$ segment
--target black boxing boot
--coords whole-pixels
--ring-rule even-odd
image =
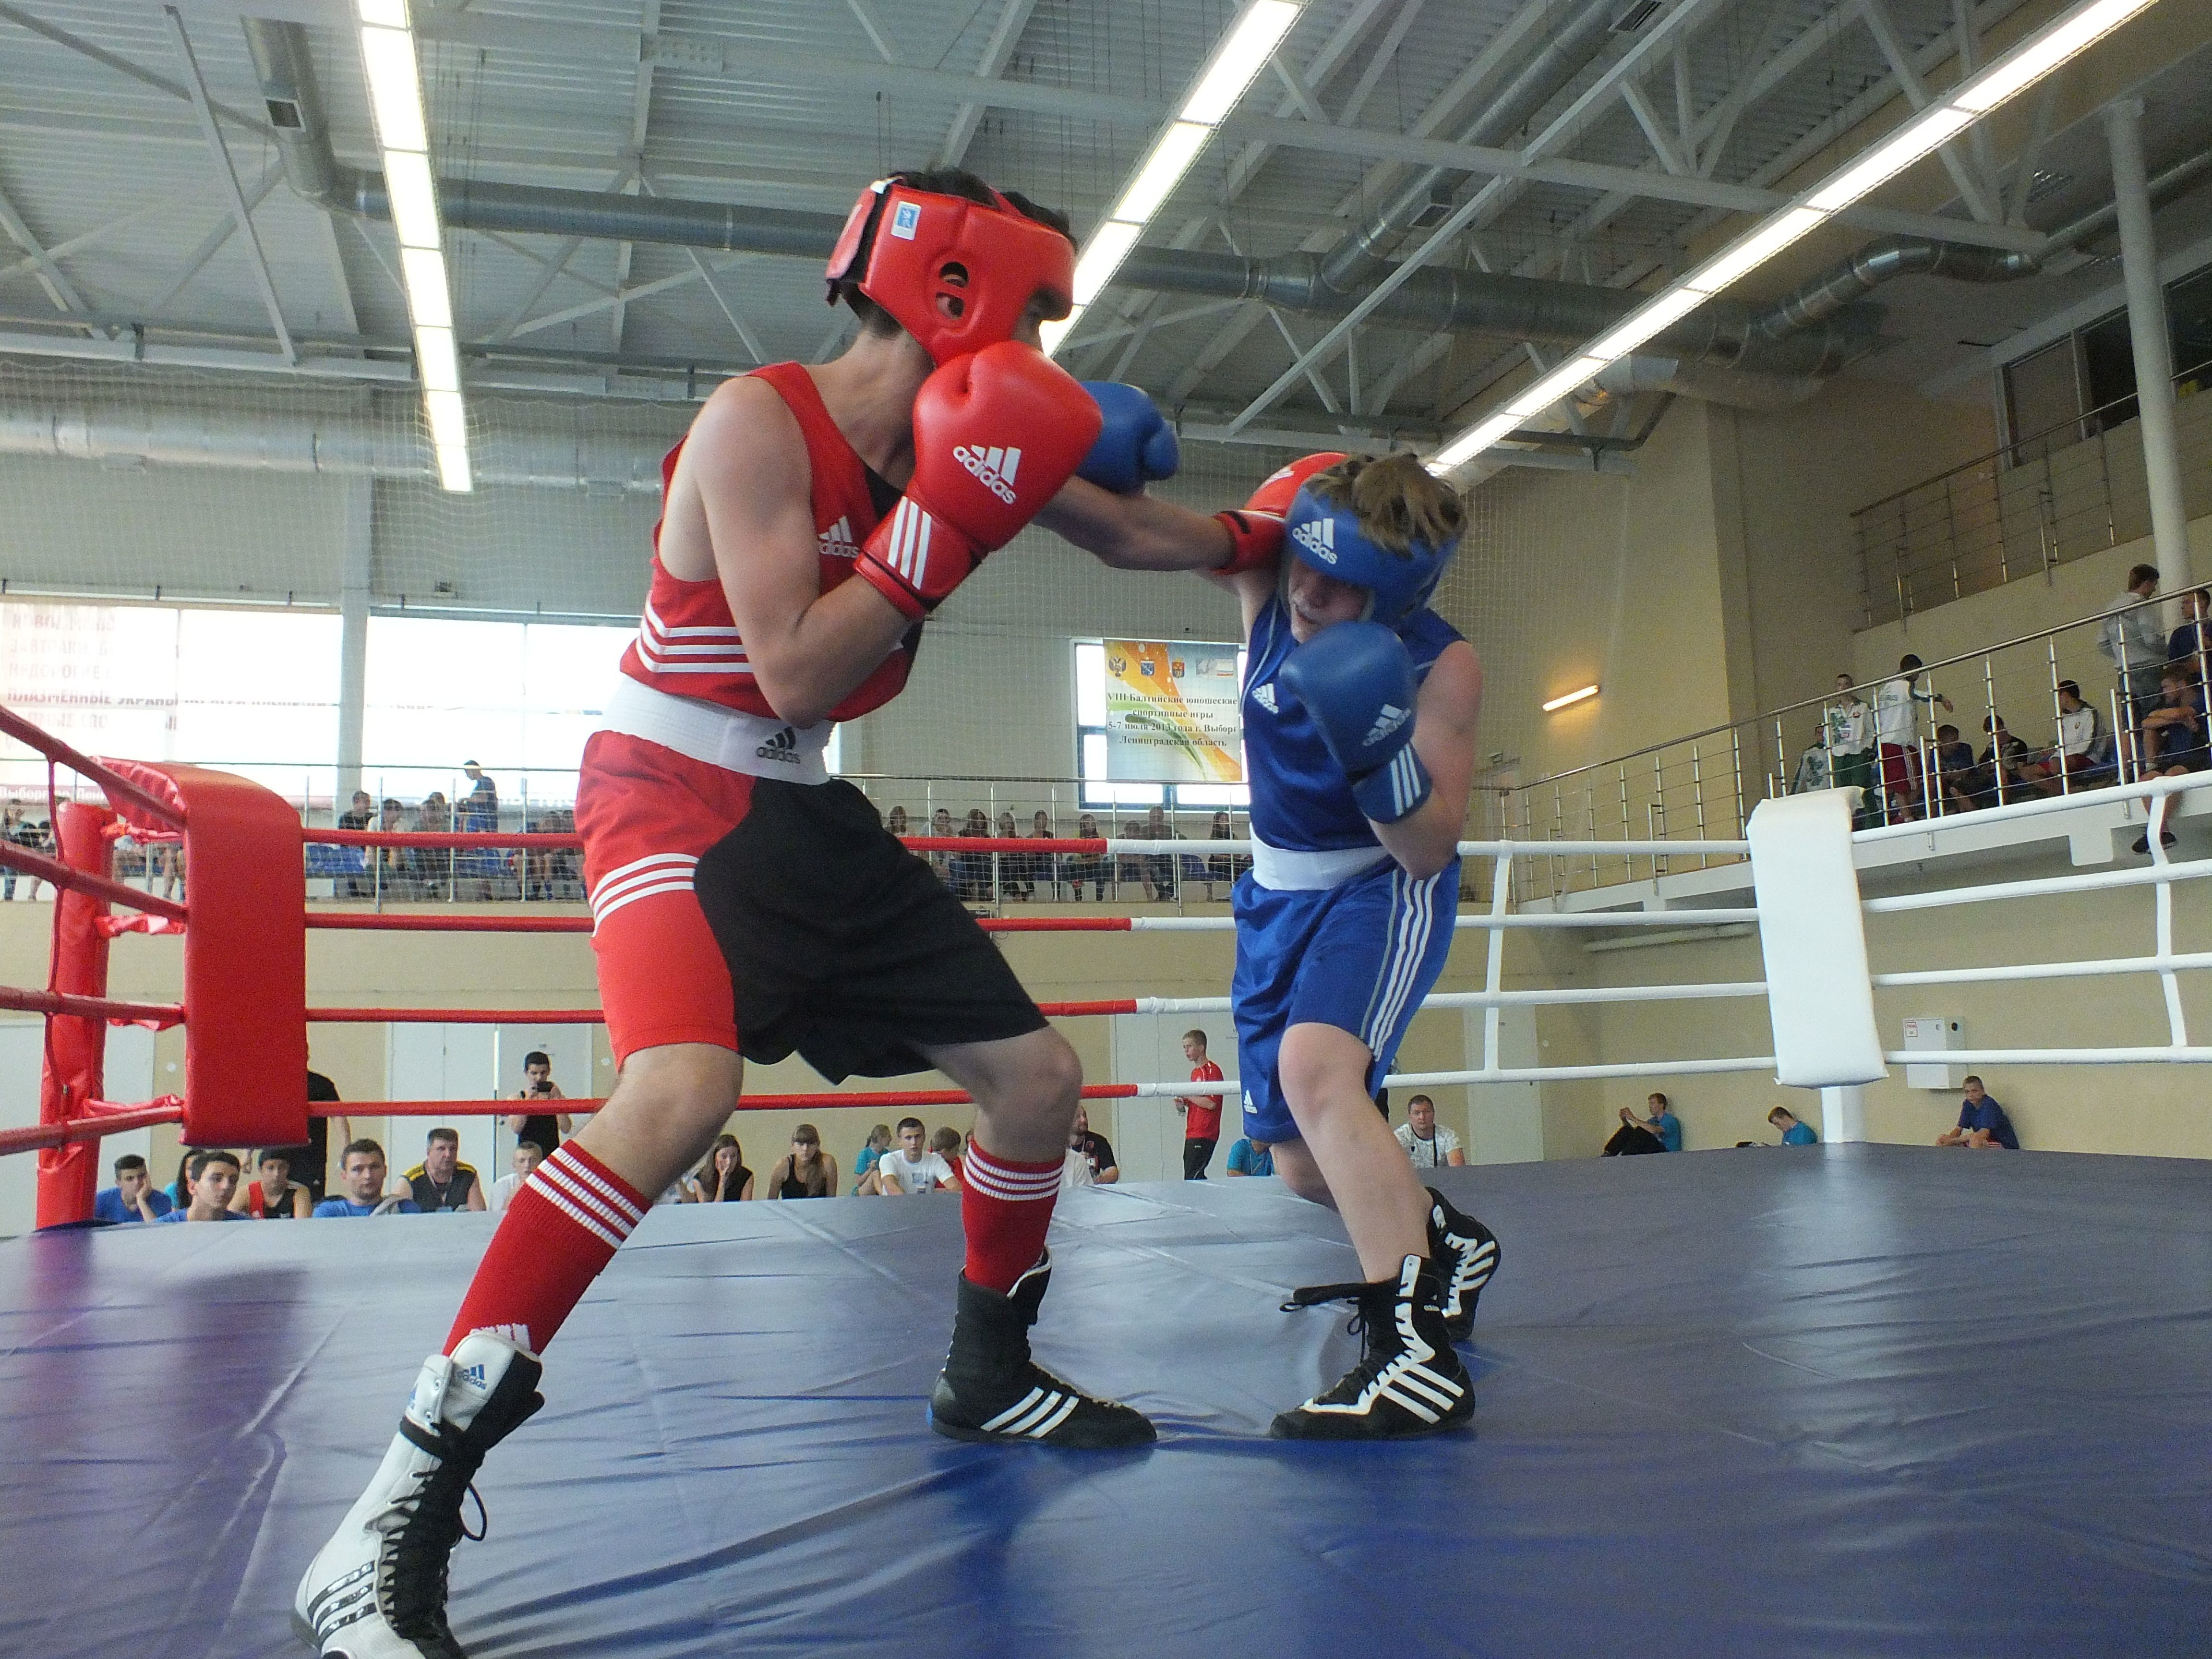
[[[1501,1256],[1496,1236],[1479,1220],[1458,1210],[1434,1188],[1427,1189],[1431,1202],[1427,1220],[1431,1260],[1436,1264],[1442,1284],[1441,1307],[1447,1331],[1455,1344],[1471,1338],[1479,1296],[1498,1267]]]
[[[1032,1363],[1028,1337],[1051,1275],[1048,1252],[1005,1296],[975,1284],[963,1273],[959,1279],[954,1333],[947,1361],[931,1395],[930,1425],[939,1433],[963,1440],[1030,1443],[1077,1449],[1125,1449],[1152,1443],[1157,1433],[1146,1417],[1125,1405],[1090,1396]]]
[[[1280,1438],[1379,1440],[1423,1435],[1458,1426],[1470,1419],[1474,1404],[1470,1379],[1445,1330],[1441,1308],[1442,1285],[1437,1269],[1422,1257],[1408,1255],[1395,1279],[1303,1290],[1291,1306],[1349,1299],[1357,1304],[1351,1328],[1364,1337],[1362,1360],[1328,1390],[1274,1419],[1270,1432]]]

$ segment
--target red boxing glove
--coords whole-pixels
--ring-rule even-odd
[[[1326,452],[1308,455],[1276,471],[1255,490],[1242,511],[1228,511],[1213,515],[1231,534],[1232,550],[1229,562],[1211,574],[1231,576],[1251,569],[1266,568],[1279,562],[1283,537],[1283,522],[1299,489],[1311,476],[1348,458],[1343,453]]]
[[[988,554],[1008,543],[1075,473],[1099,434],[1103,420],[1097,405],[1079,383],[1034,348],[1017,342],[1002,342],[943,364],[922,384],[913,410],[915,468],[902,500],[865,541],[855,569],[904,615],[919,621],[933,611]]]

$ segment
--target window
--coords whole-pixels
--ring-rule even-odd
[[[1087,807],[1163,805],[1170,809],[1249,808],[1250,794],[1247,785],[1114,781],[1110,777],[1108,759],[1106,672],[1104,647],[1101,641],[1077,641],[1074,644],[1077,769],[1081,784],[1081,805]],[[1247,654],[1240,649],[1237,654],[1237,680],[1242,685]]]

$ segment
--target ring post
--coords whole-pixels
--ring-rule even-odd
[[[87,1103],[104,1097],[105,1018],[57,1013],[48,1017],[41,1071],[40,1125],[64,1124],[84,1115]],[[104,998],[107,992],[110,939],[98,923],[112,913],[107,901],[64,890],[56,894],[48,989],[68,994]],[[42,1149],[37,1154],[35,1224],[41,1228],[89,1221],[98,1183],[100,1142],[92,1139]],[[112,842],[104,832],[117,815],[106,807],[73,801],[62,803],[55,817],[56,851],[60,860],[74,870],[104,878],[112,876]]]

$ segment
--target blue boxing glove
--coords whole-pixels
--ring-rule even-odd
[[[1346,771],[1357,804],[1370,822],[1395,823],[1418,811],[1432,793],[1432,780],[1412,745],[1419,687],[1410,655],[1395,631],[1370,621],[1333,623],[1288,654],[1276,677],[1310,714],[1333,758]]]
[[[1178,437],[1146,392],[1123,383],[1085,381],[1080,383],[1099,407],[1104,422],[1099,434],[1075,475],[1115,495],[1139,491],[1146,482],[1170,477],[1177,471],[1180,459]]]

